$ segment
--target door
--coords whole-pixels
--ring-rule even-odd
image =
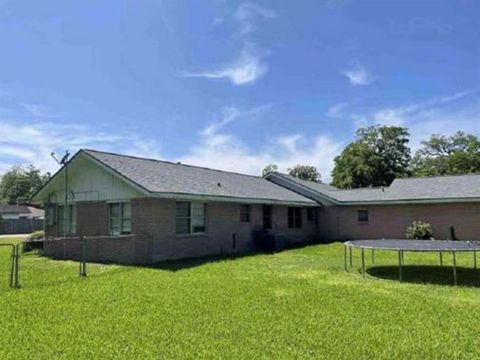
[[[268,205],[264,205],[263,208],[263,225],[264,229],[271,229],[272,227],[272,206]]]

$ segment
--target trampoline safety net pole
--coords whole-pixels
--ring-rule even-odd
[[[400,251],[398,251],[398,255],[399,271],[399,281],[402,281],[402,252]]]
[[[365,257],[364,248],[362,248],[361,251],[361,255],[362,271],[362,275],[364,279],[365,277]]]
[[[457,278],[456,261],[456,256],[455,251],[452,251],[453,265],[453,271],[454,281],[454,285],[457,285]]]

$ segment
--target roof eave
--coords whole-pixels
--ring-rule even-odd
[[[473,197],[471,198],[439,198],[409,199],[387,200],[358,201],[344,201],[339,203],[339,205],[344,206],[369,205],[392,205],[415,204],[431,204],[454,203],[461,203],[480,202],[480,197]]]
[[[175,199],[182,200],[203,201],[228,202],[239,203],[256,204],[277,205],[292,206],[313,207],[317,207],[320,205],[313,201],[294,201],[274,199],[241,197],[210,195],[203,194],[183,193],[161,192],[153,192],[150,196],[156,198]]]

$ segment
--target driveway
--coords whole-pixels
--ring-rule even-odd
[[[31,234],[3,234],[5,235],[0,235],[0,239],[5,238],[9,238],[13,237],[18,238],[25,238],[29,236]]]

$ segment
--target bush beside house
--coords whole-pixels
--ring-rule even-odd
[[[430,240],[433,236],[433,231],[432,226],[428,223],[427,223],[420,221],[414,221],[411,226],[410,225],[407,229],[406,234],[407,239],[426,240]]]

